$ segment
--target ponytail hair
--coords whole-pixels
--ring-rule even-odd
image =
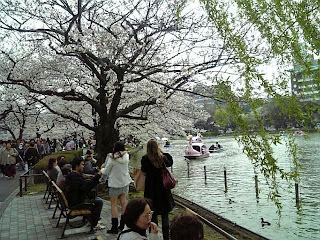
[[[114,145],[112,155],[114,159],[116,153],[117,153],[121,154],[119,155],[122,156],[121,152],[125,151],[125,147],[124,142],[120,141],[118,141],[114,143]]]

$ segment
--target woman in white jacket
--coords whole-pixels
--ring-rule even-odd
[[[123,215],[125,211],[126,207],[126,197],[128,193],[129,189],[129,185],[132,181],[132,180],[129,174],[128,163],[129,165],[129,154],[125,151],[125,147],[123,142],[119,141],[114,144],[113,152],[108,154],[105,163],[105,168],[101,169],[103,175],[108,178],[108,183],[110,200],[111,202],[112,228],[106,232],[116,234],[118,233],[118,228],[121,230],[124,228],[124,222]],[[118,226],[118,213],[117,206],[118,198],[120,199],[121,211],[121,216],[119,228]]]
[[[151,200],[144,198],[137,198],[129,201],[124,216],[125,222],[125,226],[124,230],[120,233],[117,239],[120,240],[160,240],[158,233],[158,229],[156,224],[150,221],[153,213],[150,208],[151,204]],[[148,235],[147,230],[150,226],[151,231]]]

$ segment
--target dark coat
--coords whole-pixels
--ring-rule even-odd
[[[51,168],[53,169],[47,170],[48,176],[49,174],[50,179],[56,183],[57,181],[58,173],[59,173],[56,167]]]
[[[30,163],[34,166],[40,159],[40,156],[37,149],[33,147],[30,147],[26,150],[25,155],[25,159],[28,163],[29,165]]]
[[[90,180],[86,180],[82,175],[75,172],[72,172],[66,176],[66,197],[68,201],[70,207],[86,202],[84,201],[88,198],[87,195],[90,195],[90,191],[99,183],[99,180],[101,176],[98,174],[91,179]]]
[[[98,172],[99,171],[95,168],[93,168],[92,164],[89,160],[85,160],[84,163],[83,173],[88,174],[94,174]]]
[[[165,214],[169,213],[173,208],[175,204],[173,197],[170,190],[164,188],[162,180],[162,173],[161,168],[156,168],[149,159],[147,155],[144,155],[141,160],[141,169],[146,175],[145,184],[144,197],[152,200],[152,209],[155,210],[158,215]],[[164,153],[164,160],[167,168],[173,166],[173,160],[171,154]]]

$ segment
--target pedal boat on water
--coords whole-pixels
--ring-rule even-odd
[[[204,158],[209,157],[209,152],[206,146],[207,145],[204,145],[200,136],[199,135],[195,137],[189,136],[189,144],[186,148],[184,157],[188,159],[200,159]]]
[[[224,151],[224,148],[223,147],[217,148],[216,146],[212,145],[211,147],[210,145],[209,152],[212,153],[218,153]]]

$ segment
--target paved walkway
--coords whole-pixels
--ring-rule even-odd
[[[43,195],[27,195],[22,197],[17,196],[12,199],[3,213],[0,219],[0,240],[7,240],[11,239],[20,240],[52,240],[60,238],[62,231],[62,227],[65,221],[63,218],[61,221],[60,227],[56,228],[57,216],[60,212],[59,211],[54,220],[52,218],[54,210],[54,206],[48,210],[48,204],[45,204],[45,200],[43,199]],[[118,235],[111,234],[107,234],[107,229],[111,229],[111,221],[110,204],[108,201],[104,201],[104,205],[102,211],[100,223],[106,226],[106,230],[98,231],[94,234],[88,234],[89,227],[67,229],[65,233],[68,240],[73,240],[77,239],[81,240],[96,239],[106,239],[115,240]]]
[[[4,177],[0,177],[0,205],[4,202],[9,195],[15,190],[16,190],[19,185],[19,179],[20,175],[24,173],[24,171],[18,171],[17,169],[17,173],[15,177],[15,178],[8,180]]]
[[[10,202],[18,193],[19,181],[19,176],[25,172],[23,171],[17,171],[17,174],[14,179],[7,180],[5,177],[0,177],[0,218]]]

